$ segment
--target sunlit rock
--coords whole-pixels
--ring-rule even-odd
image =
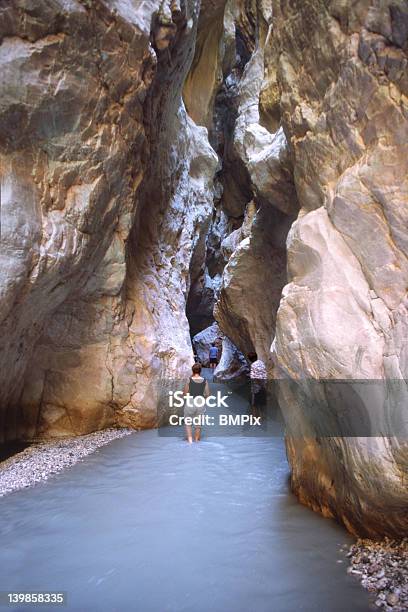
[[[218,159],[208,143],[207,131],[187,117],[181,98],[182,84],[192,58],[199,5],[191,0],[180,7],[169,3],[146,2],[136,11],[124,2],[115,2],[114,9],[102,2],[89,10],[79,3],[39,3],[22,18],[12,3],[3,14],[3,42],[0,48],[2,74],[0,112],[1,152],[1,333],[4,340],[1,347],[1,435],[11,438],[82,433],[121,422],[137,427],[154,426],[156,419],[157,380],[186,375],[193,360],[185,311],[190,265],[206,234],[212,215],[212,183]]]
[[[294,160],[294,181],[302,210],[288,237],[288,285],[284,288],[277,318],[273,355],[282,376],[300,384],[281,386],[281,403],[287,424],[287,448],[292,470],[292,487],[304,503],[342,521],[350,531],[373,536],[385,533],[399,535],[408,531],[406,472],[408,453],[406,422],[401,406],[406,406],[403,378],[407,378],[406,330],[408,325],[406,295],[408,276],[406,230],[408,194],[406,42],[408,15],[402,3],[326,3],[315,0],[295,5],[274,2],[274,33],[282,50],[276,75],[280,86],[282,119]],[[340,425],[352,417],[354,402],[331,400],[325,385],[314,382],[323,379],[370,380],[380,399],[365,395],[360,398],[361,424],[343,430]],[[400,385],[384,379],[401,379]]]

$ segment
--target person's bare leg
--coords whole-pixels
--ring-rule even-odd
[[[193,440],[192,437],[192,427],[187,425],[185,427],[186,431],[187,441],[191,444]]]
[[[201,432],[201,428],[200,427],[196,427],[195,430],[194,440],[197,442],[200,441]]]

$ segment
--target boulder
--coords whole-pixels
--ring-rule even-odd
[[[224,336],[222,340],[222,351],[219,363],[214,372],[214,380],[218,382],[242,382],[249,379],[249,366],[245,357],[232,342],[228,337]]]
[[[213,324],[200,332],[193,337],[192,341],[194,349],[201,364],[205,367],[209,367],[209,351],[212,344],[215,343],[221,348],[221,333],[218,325],[215,321]]]

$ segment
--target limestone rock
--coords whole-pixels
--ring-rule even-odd
[[[293,181],[293,169],[285,135],[281,127],[272,133],[260,123],[259,99],[264,78],[264,47],[260,44],[245,67],[243,75],[239,85],[239,103],[234,132],[233,146],[236,155],[244,165],[249,175],[252,188],[258,200],[268,202],[281,211],[289,215],[295,214],[298,209],[297,199]]]
[[[293,281],[284,288],[278,314],[276,336],[274,346],[278,363],[297,377],[301,375],[312,378],[334,378],[379,379],[382,374],[382,359],[384,348],[384,337],[373,325],[369,284],[363,274],[357,260],[341,234],[331,224],[326,209],[322,207],[298,219],[291,228],[288,237],[288,269],[290,277]]]
[[[286,280],[286,261],[284,249],[275,242],[274,226],[278,225],[275,214],[269,214],[272,212],[261,209],[254,216],[249,235],[241,240],[242,234],[235,235],[233,241],[237,244],[224,270],[221,289],[214,314],[222,330],[242,352],[247,353],[255,350],[261,358],[270,366],[269,348],[274,334],[274,319],[279,303],[282,288]]]
[[[211,326],[205,329],[194,336],[192,342],[198,358],[200,362],[204,367],[208,367],[209,363],[209,351],[212,344],[215,343],[221,348],[221,333],[218,325],[215,321]]]
[[[221,253],[228,262],[223,272],[221,288],[215,308],[214,314],[222,330],[244,354],[255,349],[272,374],[270,347],[274,334],[275,318],[282,289],[286,281],[285,238],[298,207],[292,172],[292,161],[284,132],[278,125],[273,133],[261,123],[260,108],[260,96],[265,75],[265,45],[271,34],[270,13],[263,4],[258,7],[263,16],[259,21],[258,35],[241,74],[236,70],[236,114],[231,141],[227,150],[227,174],[239,187],[240,195],[236,197],[236,191],[230,189],[230,183],[224,179],[224,192],[222,202],[227,215],[242,215],[242,225],[227,235],[221,243]]]
[[[405,401],[402,382],[397,391],[382,380],[407,378],[406,330],[408,325],[406,295],[407,279],[406,219],[408,212],[408,164],[407,49],[406,37],[408,18],[405,2],[327,3],[317,0],[295,4],[273,3],[275,44],[280,48],[277,77],[280,89],[283,126],[293,155],[295,185],[302,210],[288,237],[288,279],[278,312],[273,354],[282,376],[298,383],[281,385],[281,406],[287,422],[289,459],[292,467],[292,487],[304,503],[342,521],[350,531],[373,536],[380,534],[400,535],[408,532],[406,474],[408,451],[403,425],[394,427],[387,408]],[[387,402],[378,406],[379,397],[361,397],[360,410],[366,427],[341,436],[347,405],[329,400],[326,387],[313,381],[322,379],[376,380],[380,395],[388,388]],[[375,425],[378,413],[384,421],[384,430]],[[336,423],[329,434],[321,435],[328,423]]]
[[[199,28],[195,49],[195,55],[191,69],[186,79],[183,90],[183,96],[187,110],[192,119],[199,125],[203,125],[210,129],[212,122],[213,107],[216,93],[222,81],[222,68],[225,50],[222,41],[224,34],[224,12],[226,0],[213,1],[203,0],[200,13]]]
[[[209,273],[206,267],[201,275],[191,287],[190,290],[187,303],[187,315],[189,322],[191,335],[194,336],[201,331],[212,324],[214,318],[213,313],[214,306],[221,284],[221,276],[217,275],[212,278]]]
[[[247,360],[244,356],[232,342],[228,337],[224,336],[222,340],[222,351],[220,360],[218,365],[214,372],[214,379],[218,382],[228,382],[232,381],[236,382],[248,380],[249,376],[249,368]]]
[[[192,359],[185,305],[196,253],[201,247],[211,219],[213,179],[218,159],[208,143],[207,129],[196,126],[186,114],[181,98],[182,85],[192,59],[198,18],[198,2],[190,0],[177,8],[177,3],[144,1],[137,11],[124,1],[84,4],[57,1],[49,3],[39,2],[29,9],[16,1],[0,11],[0,60],[2,76],[0,109],[1,201],[0,297],[1,345],[0,435],[8,438],[79,434],[122,422],[138,428],[155,425],[160,382],[188,373]]]
[[[199,271],[194,276],[190,268],[191,283],[186,306],[186,313],[189,321],[191,337],[210,326],[214,320],[213,313],[214,305],[218,296],[221,285],[221,275],[226,262],[221,251],[221,242],[227,230],[228,220],[222,210],[216,208],[207,233],[202,242],[202,249],[194,251],[198,256]]]

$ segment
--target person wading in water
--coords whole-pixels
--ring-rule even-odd
[[[210,394],[208,383],[201,375],[202,365],[196,362],[192,367],[192,375],[184,388],[184,395],[191,395],[189,405],[185,401],[184,410],[184,417],[200,417],[205,412],[204,401]],[[185,424],[185,426],[188,443],[192,443],[193,439],[192,428],[194,426]],[[197,443],[200,439],[201,431],[200,425],[195,425],[194,439]],[[193,406],[191,400],[193,398],[202,398],[199,402],[200,406]]]
[[[209,359],[210,367],[211,369],[215,369],[217,367],[219,359],[219,350],[215,342],[213,342],[209,350]]]

